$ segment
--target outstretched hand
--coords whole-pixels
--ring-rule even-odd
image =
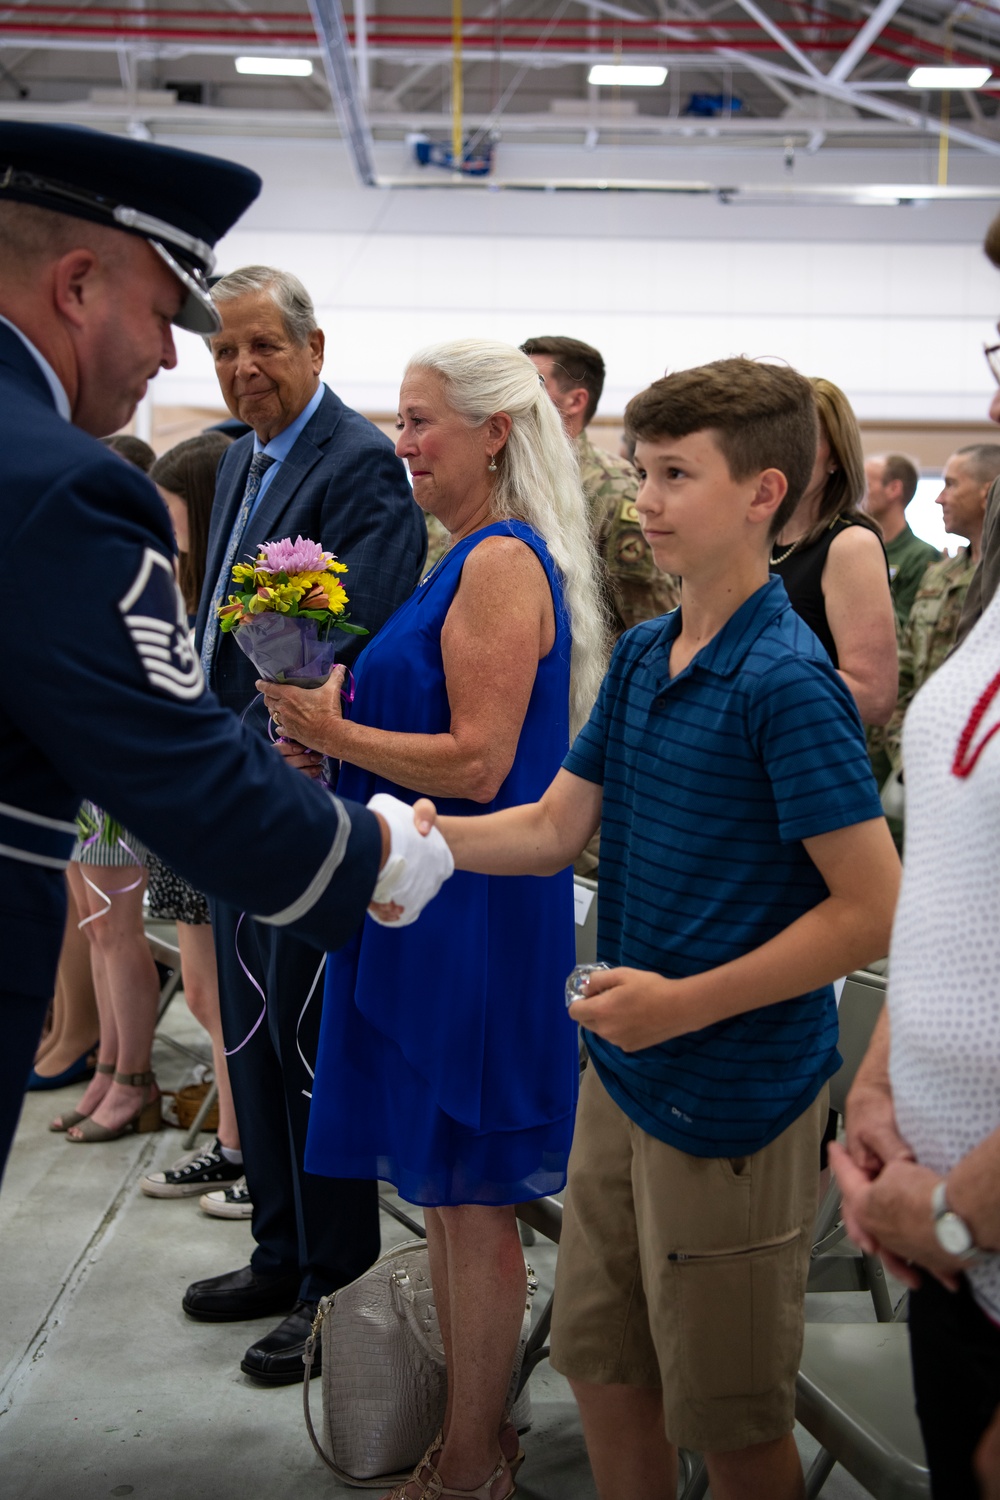
[[[380,873],[368,909],[374,920],[382,925],[403,926],[413,922],[454,871],[454,859],[440,832],[433,827],[423,836],[416,831],[410,805],[387,793],[378,793],[369,800],[368,807],[384,820],[390,836],[389,855]]]
[[[430,799],[420,798],[413,806],[413,821],[418,834],[428,838],[436,824],[437,814],[435,805]],[[369,904],[369,911],[373,918],[382,925],[398,923],[402,915],[402,908],[394,901],[378,902],[374,901]]]

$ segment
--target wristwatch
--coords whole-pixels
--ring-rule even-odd
[[[972,1232],[964,1220],[948,1206],[946,1196],[946,1184],[944,1179],[934,1187],[931,1202],[935,1234],[939,1244],[947,1253],[965,1262],[973,1262],[981,1253],[975,1242]]]

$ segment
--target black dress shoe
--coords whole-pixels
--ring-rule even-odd
[[[286,1385],[304,1380],[303,1356],[306,1342],[311,1331],[318,1303],[300,1300],[280,1325],[269,1334],[248,1348],[240,1366],[241,1370],[259,1383],[273,1385]],[[321,1349],[317,1343],[311,1375],[319,1375],[321,1368]]]
[[[294,1304],[301,1279],[297,1272],[275,1277],[258,1277],[248,1265],[237,1271],[195,1282],[188,1287],[182,1302],[183,1309],[191,1317],[202,1321],[225,1322],[272,1316],[285,1310]]]

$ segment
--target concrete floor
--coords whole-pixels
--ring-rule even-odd
[[[71,1106],[82,1090],[29,1094],[0,1198],[0,1331],[0,1492],[5,1500],[102,1500],[109,1496],[151,1500],[292,1500],[357,1494],[337,1484],[310,1448],[303,1421],[301,1387],[262,1390],[238,1371],[242,1351],[277,1321],[217,1325],[192,1322],[181,1311],[181,1295],[190,1281],[246,1265],[252,1245],[248,1223],[208,1219],[197,1208],[197,1200],[152,1200],[138,1192],[143,1174],[169,1165],[183,1152],[182,1135],[176,1129],[98,1146],[74,1146],[46,1129],[50,1117]],[[527,1458],[517,1490],[527,1500],[589,1500],[595,1496],[575,1407],[566,1384],[544,1361],[531,1378],[535,1425],[524,1441]],[[849,1321],[873,1318],[868,1294],[809,1296],[808,1317]],[[162,1029],[189,1045],[204,1045],[204,1037],[179,998],[173,1002]],[[175,1087],[190,1064],[158,1040],[153,1063],[163,1088]],[[540,1277],[539,1305],[551,1289],[556,1247],[541,1240],[525,1253]],[[865,1493],[840,1469],[835,1469],[823,1491],[824,1500],[856,1500]],[[383,1214],[383,1248],[410,1237],[405,1229]],[[800,1430],[800,1446],[807,1464],[816,1447]]]

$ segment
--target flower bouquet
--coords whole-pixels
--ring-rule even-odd
[[[221,632],[234,632],[237,643],[266,680],[291,683],[304,687],[318,687],[328,679],[335,662],[334,630],[354,635],[368,635],[367,629],[351,623],[345,611],[349,599],[338,576],[347,572],[347,567],[313,541],[300,537],[262,544],[253,562],[233,565],[233,580],[238,589],[218,611]]]

